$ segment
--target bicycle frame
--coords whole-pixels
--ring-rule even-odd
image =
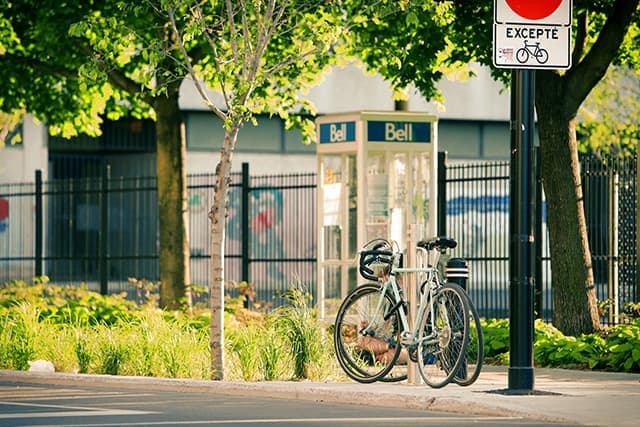
[[[441,285],[438,269],[430,264],[426,267],[396,267],[395,261],[388,278],[382,285],[380,297],[371,323],[360,331],[364,335],[368,334],[368,330],[373,331],[379,322],[384,322],[387,318],[386,303],[384,295],[390,292],[393,296],[393,305],[390,311],[398,311],[402,328],[401,344],[406,347],[417,346],[419,343],[416,337],[419,335],[419,328],[428,306],[430,310],[431,328],[432,333],[428,336],[423,338],[426,344],[431,344],[435,343],[436,335],[434,321],[436,308],[434,304],[430,304],[437,290]],[[421,282],[426,285],[428,289],[420,293],[420,301],[414,322],[413,329],[411,329],[407,315],[401,307],[406,302],[403,297],[400,290],[400,286],[397,280],[397,275],[403,275],[408,274],[425,275],[425,280]],[[433,261],[433,265],[437,265],[439,254],[436,250],[436,255]],[[424,248],[417,248],[420,250],[428,254]],[[393,257],[399,257],[398,254]]]

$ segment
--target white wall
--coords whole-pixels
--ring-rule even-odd
[[[465,81],[443,78],[437,85],[445,98],[442,107],[433,102],[427,102],[417,89],[409,90],[409,111],[434,113],[441,118],[475,120],[508,120],[510,115],[509,107],[510,101],[508,93],[502,84],[492,80],[489,69],[478,65],[469,66],[476,73],[476,77],[469,78]],[[378,75],[368,74],[354,65],[343,67],[335,67],[318,86],[309,91],[308,98],[314,102],[319,112],[324,113],[344,112],[364,110],[379,110],[386,111],[394,109],[391,86]]]
[[[251,175],[266,175],[309,172],[315,172],[317,168],[317,160],[315,154],[269,154],[247,153],[235,153],[232,162],[232,172],[240,172],[242,163],[247,161],[250,165],[250,171]],[[204,173],[214,173],[219,157],[219,153],[201,152],[187,152],[187,174]]]
[[[448,119],[487,120],[509,120],[510,113],[509,108],[510,101],[508,92],[501,83],[493,81],[488,68],[477,65],[469,66],[477,75],[464,81],[445,78],[437,85],[444,97],[444,109],[432,102],[427,102],[417,90],[410,90],[409,111],[429,112]],[[366,110],[377,110],[388,111],[394,109],[391,86],[377,74],[366,73],[363,68],[351,64],[344,67],[334,67],[317,86],[311,89],[306,97],[313,102],[320,114]],[[185,80],[181,89],[180,107],[186,110],[207,110],[191,80]],[[222,108],[222,97],[212,92],[208,92],[213,102]]]
[[[46,144],[46,127],[41,123],[35,121],[31,115],[25,115],[23,125],[23,132],[22,137],[23,143],[15,146],[6,145],[4,149],[0,149],[0,183],[35,182],[35,169],[41,169],[45,180],[47,175],[48,155]]]
[[[445,98],[442,105],[426,101],[418,91],[414,89],[409,92],[409,110],[434,114],[441,118],[466,120],[501,121],[509,121],[510,105],[509,93],[502,84],[492,80],[489,69],[478,65],[470,66],[477,75],[464,81],[445,78],[437,85]],[[376,74],[367,73],[360,67],[352,64],[344,67],[334,67],[317,86],[311,89],[307,95],[320,113],[330,113],[369,110],[389,111],[394,109],[393,92],[389,83]],[[306,171],[315,171],[317,167],[315,155],[248,154],[236,152],[233,159],[233,172],[240,171],[242,162],[249,162],[251,166],[251,174],[275,174]],[[214,171],[219,157],[218,152],[199,152],[189,151],[187,155],[187,173],[205,173]],[[181,108],[187,110],[207,110],[192,82],[186,80],[182,87],[180,102]],[[209,95],[216,105],[222,106],[222,97],[210,91]]]

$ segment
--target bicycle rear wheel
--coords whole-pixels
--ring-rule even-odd
[[[484,344],[483,333],[481,325],[480,318],[476,309],[468,294],[465,292],[468,304],[469,330],[469,340],[460,369],[456,373],[453,380],[457,385],[466,386],[473,384],[477,379],[483,366],[484,352]]]
[[[390,372],[397,360],[401,349],[399,338],[401,330],[397,309],[391,310],[394,305],[391,296],[382,294],[380,284],[369,283],[362,285],[350,292],[341,305],[336,318],[334,329],[334,346],[337,359],[341,367],[350,378],[362,383],[370,383],[382,378]],[[382,310],[379,314],[375,312],[382,297],[383,299]]]
[[[419,373],[427,384],[434,388],[440,388],[450,383],[462,364],[469,338],[469,314],[468,301],[461,287],[454,284],[447,284],[436,292],[421,320],[419,331],[417,354],[417,364]]]

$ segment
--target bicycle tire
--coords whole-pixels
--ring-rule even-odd
[[[434,388],[440,388],[450,383],[462,364],[469,338],[469,314],[468,301],[462,288],[455,284],[449,283],[438,289],[430,302],[420,324],[419,330],[417,354],[417,364],[418,370],[425,383]],[[434,319],[432,323],[432,310]]]
[[[461,386],[468,386],[474,383],[477,379],[483,367],[484,355],[484,343],[483,332],[479,315],[466,290],[464,294],[467,299],[469,304],[469,340],[463,362],[452,381]],[[393,369],[389,374],[380,380],[386,382],[399,382],[407,379],[407,374],[399,374],[393,375]]]
[[[399,365],[396,361],[396,363],[389,373],[385,376],[379,379],[379,381],[384,382],[390,383],[403,381],[408,378],[407,371],[407,365]],[[398,370],[400,372],[394,372]]]
[[[540,49],[535,56],[535,57],[539,64],[544,64],[548,61],[549,57],[548,51],[544,49]]]
[[[468,386],[474,383],[477,379],[482,369],[484,356],[484,341],[482,328],[480,318],[476,309],[468,294],[464,293],[468,303],[469,325],[469,340],[461,367],[453,378],[453,382],[461,386]]]
[[[527,49],[523,48],[521,48],[516,51],[516,58],[519,63],[526,63],[528,60],[530,55]]]
[[[389,294],[382,295],[380,284],[368,283],[358,287],[349,293],[339,308],[334,327],[334,346],[337,360],[340,366],[349,377],[358,382],[365,383],[372,383],[384,377],[390,372],[397,360],[401,350],[400,339],[401,328],[397,310],[385,313],[386,320],[380,322],[369,335],[361,335],[362,326],[371,324],[378,303],[381,297],[385,298],[385,306],[390,308],[396,305]],[[376,351],[371,347],[381,345],[386,342],[388,349],[386,353]]]

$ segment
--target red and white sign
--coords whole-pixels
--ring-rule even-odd
[[[501,68],[557,69],[568,69],[571,65],[571,42],[572,0],[494,0],[494,66]]]

